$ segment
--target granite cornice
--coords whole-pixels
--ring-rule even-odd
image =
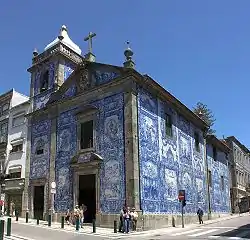
[[[123,86],[124,92],[125,93],[131,93],[137,96],[138,94],[136,81],[134,76],[131,76],[126,82],[126,84],[125,82]]]
[[[56,104],[55,106],[48,108],[48,118],[51,120],[57,118],[59,115],[58,111],[58,107]]]
[[[195,114],[186,106],[169,92],[162,87],[157,82],[147,75],[146,75],[139,77],[137,71],[135,74],[136,78],[135,78],[139,85],[152,94],[163,101],[166,102],[172,107],[180,114],[184,116],[185,116],[185,118],[191,122],[197,127],[204,131],[207,131],[208,127],[208,126],[200,117]]]
[[[227,137],[226,140],[227,141],[232,143],[232,145],[234,144],[244,152],[247,154],[250,154],[250,150],[244,145],[234,136],[229,136],[231,137]]]
[[[10,101],[13,95],[13,89],[9,90],[11,91],[6,92],[1,95],[0,96],[0,103],[5,102],[3,101],[8,101],[9,100]]]
[[[228,154],[231,150],[224,142],[220,140],[214,135],[208,135],[206,136],[207,142],[207,143],[212,145],[216,147],[221,151]]]
[[[33,125],[33,123],[39,121],[46,120],[48,119],[49,111],[48,113],[48,108],[43,108],[45,109],[40,109],[34,112],[29,115],[28,116],[30,120],[32,123]]]

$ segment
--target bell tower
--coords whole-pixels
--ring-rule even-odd
[[[69,37],[67,28],[64,24],[60,30],[59,35],[50,43],[45,47],[43,52],[39,53],[36,48],[33,52],[32,65],[28,70],[31,74],[30,94],[32,107],[32,111],[38,110],[44,107],[48,101],[51,94],[55,91],[57,91],[64,82],[74,70],[77,64],[81,62],[83,58],[81,55],[81,50]]]

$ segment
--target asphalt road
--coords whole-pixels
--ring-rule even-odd
[[[233,218],[234,219],[226,220],[211,224],[194,226],[188,226],[184,228],[169,228],[164,231],[160,229],[151,233],[149,232],[145,232],[137,233],[137,235],[129,234],[130,235],[122,234],[107,234],[101,235],[104,233],[97,234],[79,232],[81,233],[73,232],[69,232],[64,230],[58,229],[50,229],[48,226],[44,227],[33,225],[29,225],[16,223],[12,222],[12,236],[18,237],[14,239],[31,240],[78,240],[83,239],[88,240],[125,239],[162,240],[166,240],[173,239],[171,240],[193,239],[191,240],[200,239],[218,239],[229,240],[244,239],[242,240],[250,239],[250,215]]]
[[[45,228],[29,225],[12,223],[12,236],[17,237],[22,237],[26,240],[78,240],[82,239],[87,240],[93,240],[110,239],[100,236],[96,236],[90,235],[74,232],[69,232],[61,230],[50,229],[47,227]]]
[[[161,234],[159,229],[159,234],[152,236],[145,237],[142,239],[154,240],[158,240],[162,239],[166,240],[170,239],[172,240],[191,239],[195,240],[196,239],[216,239],[220,240],[221,239],[226,240],[235,239],[244,239],[242,240],[250,239],[250,216],[243,216],[235,218],[207,225],[199,226],[191,228],[181,229],[181,228],[173,230],[168,233]]]

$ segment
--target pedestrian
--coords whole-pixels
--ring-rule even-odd
[[[81,228],[83,228],[84,218],[84,213],[86,212],[87,208],[83,203],[80,207],[80,222]]]
[[[74,211],[74,218],[75,224],[79,224],[80,226],[80,210],[78,205],[76,205]]]
[[[203,211],[199,206],[199,208],[197,212],[198,217],[199,221],[199,224],[203,224]]]
[[[124,229],[124,220],[123,215],[125,214],[126,210],[127,207],[124,205],[120,212],[119,223],[119,232],[121,232],[122,233]]]
[[[131,216],[129,208],[127,207],[124,214],[123,215],[123,224],[124,222],[123,227],[123,232],[125,233],[129,233],[130,226]]]
[[[135,210],[135,209],[133,206],[131,213],[130,212],[132,224],[132,231],[136,231],[137,224],[138,214]]]
[[[66,213],[65,220],[68,225],[70,225],[70,214],[71,216],[69,208]]]
[[[10,213],[9,213],[12,218],[15,214],[15,204],[12,200],[10,204]]]

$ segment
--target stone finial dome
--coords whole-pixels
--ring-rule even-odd
[[[68,31],[66,26],[64,24],[61,28],[59,36],[53,41],[46,46],[44,50],[46,50],[52,47],[61,41],[64,44],[70,48],[75,52],[80,55],[81,53],[81,49],[72,41],[68,35]]]

